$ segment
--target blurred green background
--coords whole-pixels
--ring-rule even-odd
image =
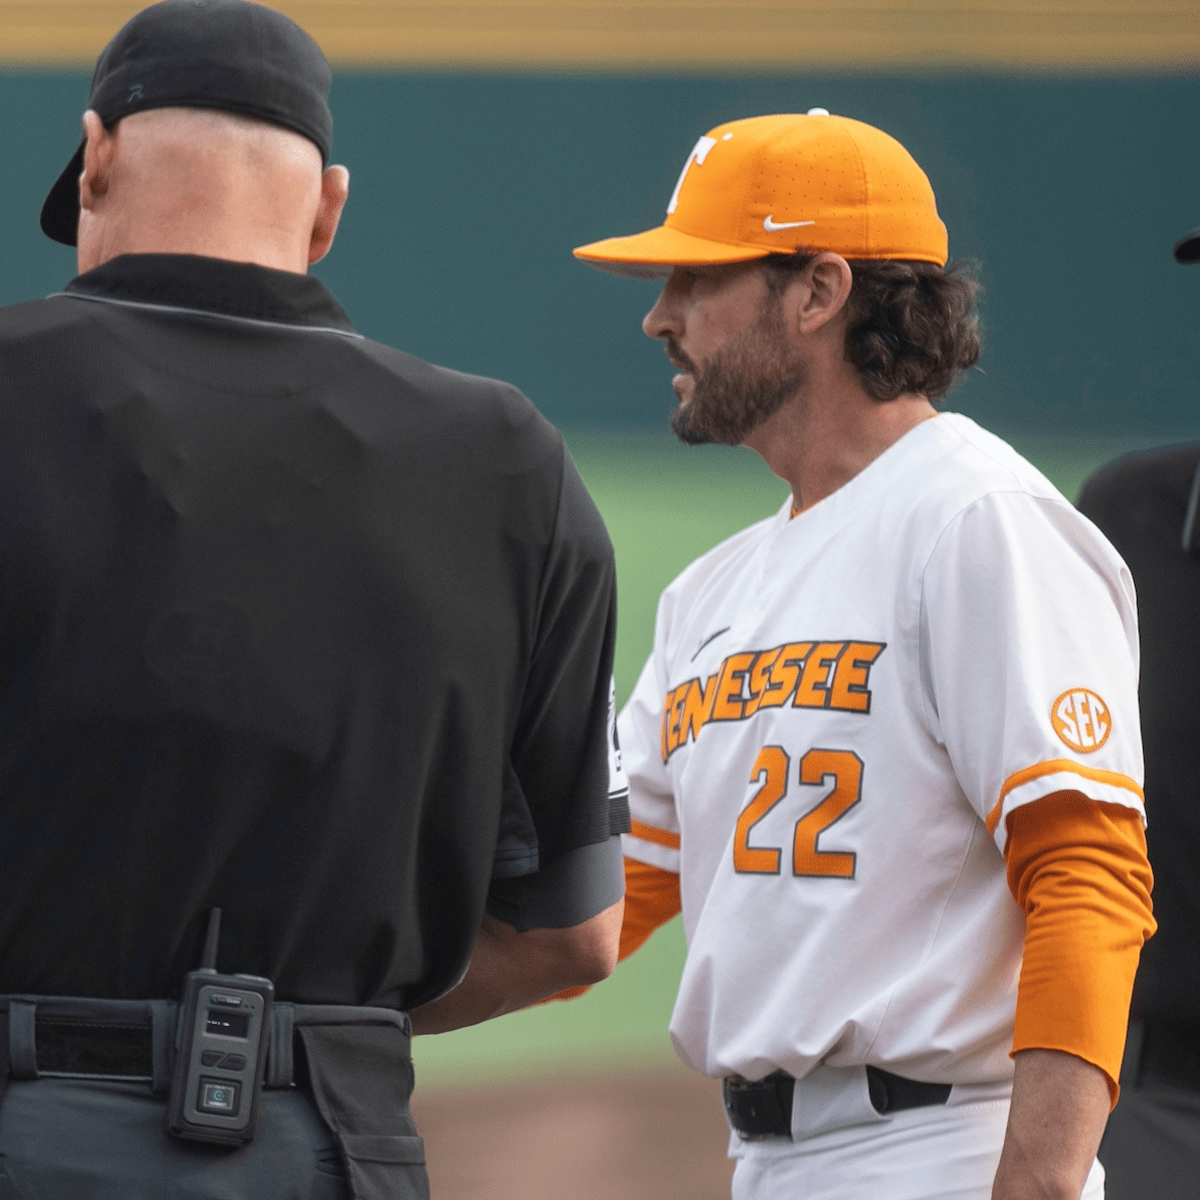
[[[572,260],[573,245],[656,225],[695,138],[724,119],[819,106],[876,124],[900,139],[928,172],[949,230],[951,256],[978,260],[984,282],[985,354],[956,397],[956,406],[999,432],[1122,435],[1131,430],[1167,436],[1196,426],[1193,382],[1200,357],[1200,272],[1173,263],[1170,246],[1200,220],[1200,84],[1194,76],[1041,79],[974,75],[900,78],[812,73],[604,76],[337,71],[331,97],[335,118],[333,158],[351,167],[351,200],[332,254],[317,268],[363,333],[436,362],[513,381],[553,420],[569,425],[659,427],[672,401],[662,352],[640,333],[639,320],[654,298],[654,284],[605,276]],[[0,258],[0,303],[53,292],[73,274],[73,253],[42,238],[36,223],[42,197],[75,148],[89,78],[86,72],[16,71],[0,74],[0,155],[8,168],[0,203],[5,239]]]

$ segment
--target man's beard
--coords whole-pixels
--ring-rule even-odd
[[[780,298],[770,294],[764,301],[757,320],[718,351],[701,373],[672,338],[667,341],[667,355],[693,376],[693,392],[689,401],[674,408],[669,422],[679,440],[692,445],[715,443],[740,446],[749,434],[771,416],[799,391],[807,377],[806,365],[785,335]]]

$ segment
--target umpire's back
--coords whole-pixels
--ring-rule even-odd
[[[81,274],[56,296],[0,311],[0,1195],[126,1200],[163,1196],[407,1200],[427,1195],[422,1143],[409,1117],[411,1007],[447,1026],[502,1012],[489,989],[503,979],[509,1009],[611,971],[620,919],[622,795],[610,787],[609,718],[614,619],[614,574],[608,539],[557,434],[513,387],[429,366],[363,338],[307,267],[330,248],[349,189],[346,168],[330,165],[329,68],[312,40],[283,15],[245,0],[164,0],[132,18],[99,58],[82,143],[44,204],[42,230],[77,249]],[[225,912],[209,975],[196,973],[210,913]]]
[[[574,690],[544,713],[526,679],[535,671],[559,686],[564,663],[537,659],[560,608],[603,629],[609,614],[601,528],[555,528],[562,490],[582,492],[556,433],[508,386],[435,368],[359,337],[316,279],[206,258],[123,256],[75,280],[62,295],[3,311],[0,325],[0,990],[140,998],[173,995],[196,960],[210,904],[224,907],[220,965],[270,977],[290,1000],[412,1007],[445,991],[464,970],[492,874],[529,871],[560,834],[543,816],[607,770],[585,743],[593,689]],[[170,297],[170,305],[129,302],[131,295]],[[515,744],[507,795],[501,770]]]

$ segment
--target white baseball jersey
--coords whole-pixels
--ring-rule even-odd
[[[1103,536],[1013,449],[960,414],[942,414],[915,427],[839,490],[791,520],[789,506],[716,547],[684,571],[660,598],[653,652],[618,723],[635,827],[624,843],[629,856],[679,873],[688,955],[670,1029],[679,1054],[698,1071],[758,1078],[778,1068],[802,1078],[814,1065],[877,1064],[909,1077],[966,1084],[1007,1078],[1025,917],[1008,890],[1002,854],[1009,811],[1056,791],[1075,788],[1098,800],[1142,810],[1135,600],[1129,571]]]

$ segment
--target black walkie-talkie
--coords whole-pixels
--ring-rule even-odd
[[[211,910],[201,967],[186,976],[169,1105],[169,1130],[180,1138],[235,1146],[252,1141],[256,1131],[274,992],[272,981],[252,975],[219,975],[215,969],[221,912],[220,907]]]

